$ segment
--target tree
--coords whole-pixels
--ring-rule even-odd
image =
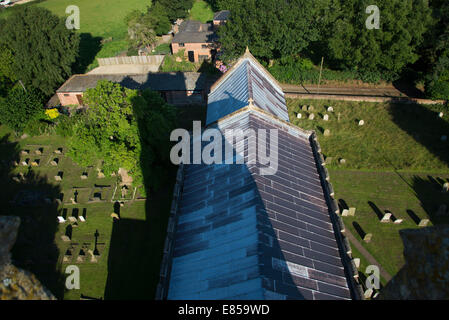
[[[155,5],[159,3],[163,8],[165,8],[170,22],[174,22],[176,19],[180,18],[182,19],[187,17],[188,13],[188,11],[192,8],[194,0],[156,0]]]
[[[228,0],[220,3],[220,7],[230,10],[231,14],[227,24],[220,28],[218,32],[223,50],[225,59],[232,59],[241,55],[247,45],[255,56],[267,60],[299,53],[308,46],[309,42],[318,39],[318,24],[314,18],[315,6],[312,1],[300,0],[282,1],[260,0]]]
[[[385,0],[377,1],[376,4],[380,10],[380,29],[368,29],[365,24],[368,17],[365,10],[372,3],[367,0],[341,0],[338,8],[339,16],[328,25],[322,36],[322,40],[327,43],[328,58],[340,68],[356,70],[365,75],[381,76],[390,80],[395,78],[406,65],[415,62],[418,58],[418,49],[424,39],[424,35],[431,21],[431,11],[426,0]]]
[[[174,126],[175,117],[173,107],[166,105],[162,98],[155,92],[147,91],[140,93],[136,90],[127,89],[118,84],[107,81],[99,81],[96,88],[88,89],[84,95],[84,100],[89,107],[86,117],[86,121],[78,123],[74,128],[74,133],[69,144],[70,149],[69,153],[73,160],[83,166],[93,165],[98,158],[104,161],[103,171],[107,174],[114,172],[121,168],[129,170],[137,184],[143,182],[144,174],[142,170],[144,165],[146,175],[158,176],[167,161],[169,153],[167,150],[170,132]],[[144,179],[151,182],[151,187],[157,187],[159,179]]]
[[[43,107],[41,94],[36,89],[29,89],[26,91],[20,87],[16,87],[10,90],[6,98],[0,100],[0,122],[6,125],[18,133],[20,133],[26,126],[29,122],[43,116]]]
[[[0,45],[6,45],[11,51],[14,57],[14,61],[12,68],[15,75],[26,85],[30,85],[41,90],[44,94],[49,95],[71,74],[71,66],[75,61],[77,56],[79,43],[79,36],[72,31],[66,28],[64,20],[51,13],[49,10],[35,6],[25,7],[19,11],[14,11],[5,21],[1,22]]]
[[[160,35],[167,34],[170,30],[171,28],[171,24],[169,19],[168,16],[167,10],[163,5],[158,2],[157,2],[150,8],[149,8],[147,13],[150,17],[150,20],[156,34],[160,36]]]
[[[145,14],[137,10],[133,10],[129,15],[125,17],[125,21],[128,25],[128,39],[131,47],[138,48],[144,46],[148,48],[152,45],[157,42],[156,33],[153,24],[153,20],[149,13]]]
[[[14,61],[12,52],[8,47],[4,45],[0,45],[0,96],[6,96],[8,89],[10,89],[16,80],[13,69],[13,65]]]

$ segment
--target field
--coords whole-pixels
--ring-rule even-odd
[[[151,2],[147,0],[111,0],[107,1],[97,0],[46,0],[27,3],[28,6],[34,5],[48,9],[57,15],[64,18],[70,15],[65,13],[67,6],[74,5],[79,6],[80,12],[80,30],[77,31],[82,35],[82,41],[80,45],[82,52],[86,56],[81,58],[87,61],[87,71],[98,65],[94,57],[107,57],[114,56],[123,51],[127,50],[127,41],[125,41],[127,33],[127,28],[124,22],[124,17],[133,10],[139,10],[144,11]],[[19,5],[3,11],[0,17],[7,16],[12,9],[17,10],[23,5]],[[101,39],[107,39],[112,37],[112,41],[101,44]]]
[[[214,13],[210,6],[206,1],[200,0],[196,0],[191,10],[190,11],[189,19],[191,20],[195,20],[200,21],[203,23],[205,23],[212,20],[214,16]]]
[[[290,121],[302,128],[315,130],[327,162],[331,181],[341,209],[348,207],[356,207],[355,217],[343,217],[345,225],[358,241],[391,276],[397,273],[403,264],[403,246],[398,230],[409,228],[418,228],[418,224],[421,219],[429,219],[429,226],[449,222],[448,217],[435,214],[441,204],[449,205],[449,194],[441,193],[443,183],[449,180],[449,162],[448,143],[440,140],[441,136],[449,134],[449,127],[447,111],[441,119],[437,114],[445,109],[442,105],[424,106],[409,104],[367,103],[294,99],[288,101]],[[392,212],[395,219],[404,219],[402,224],[384,223],[379,222],[386,210]],[[364,272],[368,262],[353,246],[354,256],[362,258],[360,272]],[[372,241],[367,243],[360,237],[365,233],[373,233]],[[303,111],[303,106],[312,106],[313,110]],[[327,106],[333,106],[334,112],[327,112]],[[322,119],[326,113],[329,117],[329,122]],[[308,118],[312,112],[315,116],[314,121]],[[359,120],[364,120],[365,124],[359,127]],[[330,130],[330,136],[324,135],[326,129]],[[298,120],[297,113],[301,113],[302,118]],[[345,159],[346,163],[340,163],[340,159]]]

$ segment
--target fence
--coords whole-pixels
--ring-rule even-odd
[[[152,55],[150,56],[132,56],[118,57],[102,58],[98,58],[99,67],[100,66],[119,65],[124,64],[142,64],[155,65],[159,66],[162,62],[164,58],[164,55]]]

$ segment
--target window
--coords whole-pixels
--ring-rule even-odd
[[[185,44],[183,43],[179,43],[179,47],[185,47]]]

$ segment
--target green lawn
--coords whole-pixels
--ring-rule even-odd
[[[128,44],[125,40],[127,33],[127,28],[123,20],[126,15],[133,10],[140,10],[144,11],[151,2],[147,0],[110,0],[106,1],[100,0],[79,0],[75,1],[69,0],[47,0],[39,2],[26,4],[30,6],[35,5],[46,8],[61,17],[68,17],[64,10],[70,5],[77,5],[80,10],[80,28],[79,33],[89,34],[93,38],[106,39],[112,37],[112,42],[106,43],[93,52],[96,57],[109,57],[114,56],[127,49]],[[90,58],[88,69],[89,70],[97,66],[97,61]],[[5,9],[0,15],[0,17],[9,15],[10,9]],[[10,8],[17,11],[21,5]],[[87,42],[85,46],[92,47],[92,43]],[[84,51],[92,54],[92,49]]]
[[[191,10],[190,9],[190,14],[189,19],[191,20],[195,20],[200,21],[203,23],[205,23],[212,20],[214,16],[214,13],[210,6],[206,1],[200,0],[196,0]]]
[[[443,106],[424,106],[409,104],[369,103],[334,101],[287,99],[290,121],[302,128],[316,131],[323,153],[328,161],[332,158],[329,168],[330,179],[335,189],[336,199],[341,200],[349,207],[357,207],[355,217],[343,217],[345,225],[359,241],[390,274],[394,275],[403,265],[403,245],[398,230],[408,228],[418,228],[417,223],[420,219],[430,219],[429,225],[445,223],[449,223],[448,217],[440,217],[435,214],[440,204],[449,205],[449,195],[441,193],[443,183],[449,180],[449,160],[448,143],[439,141],[442,134],[449,134],[449,125],[446,113],[443,118],[438,118],[438,112],[443,110]],[[380,223],[379,218],[387,209],[398,219],[404,219],[403,224]],[[373,237],[371,243],[365,243],[354,226],[355,221],[365,233],[372,233]],[[313,111],[302,111],[303,105],[313,105]],[[330,129],[330,136],[323,136],[324,129]],[[362,273],[366,267],[366,260],[362,258]],[[315,113],[315,120],[307,119],[310,113]],[[327,112],[327,106],[332,106],[335,112]],[[329,114],[329,121],[323,121],[324,114]],[[364,126],[358,126],[360,120],[366,121]],[[341,165],[338,160],[343,158],[347,161]],[[302,119],[297,118],[297,112],[302,114]],[[354,256],[361,257],[359,252],[355,252]]]
[[[22,221],[17,242],[13,249],[13,258],[16,265],[33,272],[58,298],[71,299],[79,299],[81,294],[91,297],[115,299],[152,299],[156,290],[171,198],[174,177],[168,176],[160,191],[150,195],[148,200],[138,200],[127,202],[120,209],[120,221],[114,222],[110,215],[117,209],[111,200],[118,177],[97,178],[96,167],[102,167],[100,162],[93,168],[80,167],[64,154],[67,150],[65,138],[55,135],[46,135],[21,139],[15,139],[11,132],[4,126],[0,126],[0,176],[3,182],[0,191],[0,201],[4,204],[0,214],[17,215],[21,217]],[[59,215],[71,216],[75,208],[81,216],[86,209],[87,222],[78,222],[78,227],[72,227],[72,242],[64,242],[61,238],[66,232],[70,223],[58,224],[55,219]],[[64,290],[65,267],[72,264],[80,267],[81,290]],[[23,194],[27,196],[42,193],[45,198],[53,199],[63,197],[62,204],[37,203],[21,206],[14,202],[16,196]],[[97,263],[90,262],[88,250],[95,250],[95,234],[97,230],[99,235],[97,240],[100,257]],[[28,158],[41,160],[38,167],[22,166],[20,162]],[[26,181],[15,182],[11,178],[20,172],[24,174],[30,173]],[[73,247],[71,261],[63,263],[63,257],[69,247]],[[101,191],[101,202],[88,202],[95,192]],[[76,262],[78,255],[83,246],[86,254],[85,262]],[[55,181],[54,177],[59,171],[63,172],[62,182]],[[72,204],[69,198],[73,198],[76,190],[78,194],[77,204]],[[12,159],[19,161],[19,166],[14,168],[9,164]],[[55,158],[59,158],[58,166],[54,167],[49,162]],[[84,171],[88,172],[88,178],[84,181],[80,176]],[[63,147],[63,155],[58,155],[53,151]],[[37,155],[34,150],[44,148],[43,155]],[[29,155],[21,155],[19,150],[29,150]],[[121,196],[119,190],[114,199]],[[173,167],[172,176],[177,172]]]

